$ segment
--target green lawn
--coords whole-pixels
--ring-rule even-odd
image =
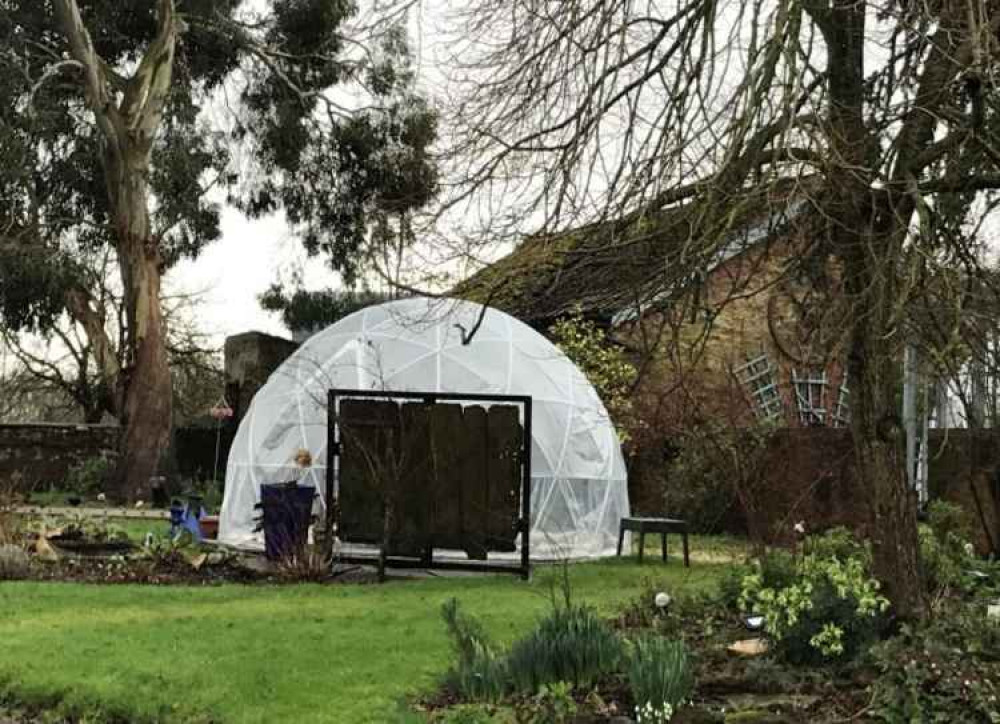
[[[431,689],[449,664],[449,645],[439,618],[440,603],[455,595],[469,611],[481,617],[497,639],[508,641],[530,627],[547,605],[547,591],[557,569],[539,567],[531,584],[506,576],[442,578],[372,585],[228,586],[211,588],[96,586],[72,584],[0,583],[0,686],[14,699],[34,705],[61,701],[66,710],[109,718],[190,721],[208,718],[230,722],[395,722],[400,702],[408,695]],[[572,565],[570,569],[575,595],[608,611],[640,589],[643,577],[654,576],[675,592],[708,586],[725,569],[722,565],[698,563],[686,571],[674,557],[666,566],[653,559],[642,566],[627,560]]]

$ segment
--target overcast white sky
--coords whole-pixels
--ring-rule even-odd
[[[225,208],[222,221],[222,238],[205,249],[197,260],[180,262],[167,276],[166,291],[204,292],[202,310],[198,323],[200,328],[220,344],[226,336],[253,330],[284,336],[290,336],[278,317],[261,309],[257,297],[283,273],[287,276],[293,268],[300,267],[306,272],[306,283],[309,288],[318,288],[336,283],[335,275],[324,270],[321,260],[312,260],[307,263],[301,246],[280,215],[252,221],[231,208]]]

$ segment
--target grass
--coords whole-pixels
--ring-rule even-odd
[[[540,567],[529,584],[507,576],[433,578],[364,586],[222,586],[213,588],[110,586],[0,582],[0,692],[25,705],[60,708],[62,712],[99,719],[187,721],[397,722],[400,701],[408,695],[432,689],[450,663],[450,649],[438,611],[446,598],[457,597],[465,610],[481,618],[495,639],[508,642],[529,629],[548,605],[547,594],[559,569]],[[667,565],[651,561],[642,566],[626,559],[570,566],[574,595],[608,613],[640,590],[643,578],[652,575],[674,591],[709,586],[723,571],[725,566],[700,564],[685,570],[675,558]]]

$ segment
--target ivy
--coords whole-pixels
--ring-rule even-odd
[[[637,370],[627,357],[625,350],[611,341],[606,332],[590,320],[584,318],[581,311],[577,309],[572,314],[557,321],[548,332],[554,342],[581,370],[594,387],[605,406],[614,424],[621,443],[629,440],[628,425],[633,406],[631,392],[637,378]]]

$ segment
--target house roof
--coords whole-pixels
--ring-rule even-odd
[[[665,299],[686,287],[698,272],[707,273],[726,260],[773,237],[804,210],[818,187],[814,179],[785,179],[713,199],[697,198],[675,206],[561,232],[528,236],[513,252],[481,270],[454,288],[451,295],[493,306],[528,322],[547,322],[580,309],[587,316],[610,319]]]

